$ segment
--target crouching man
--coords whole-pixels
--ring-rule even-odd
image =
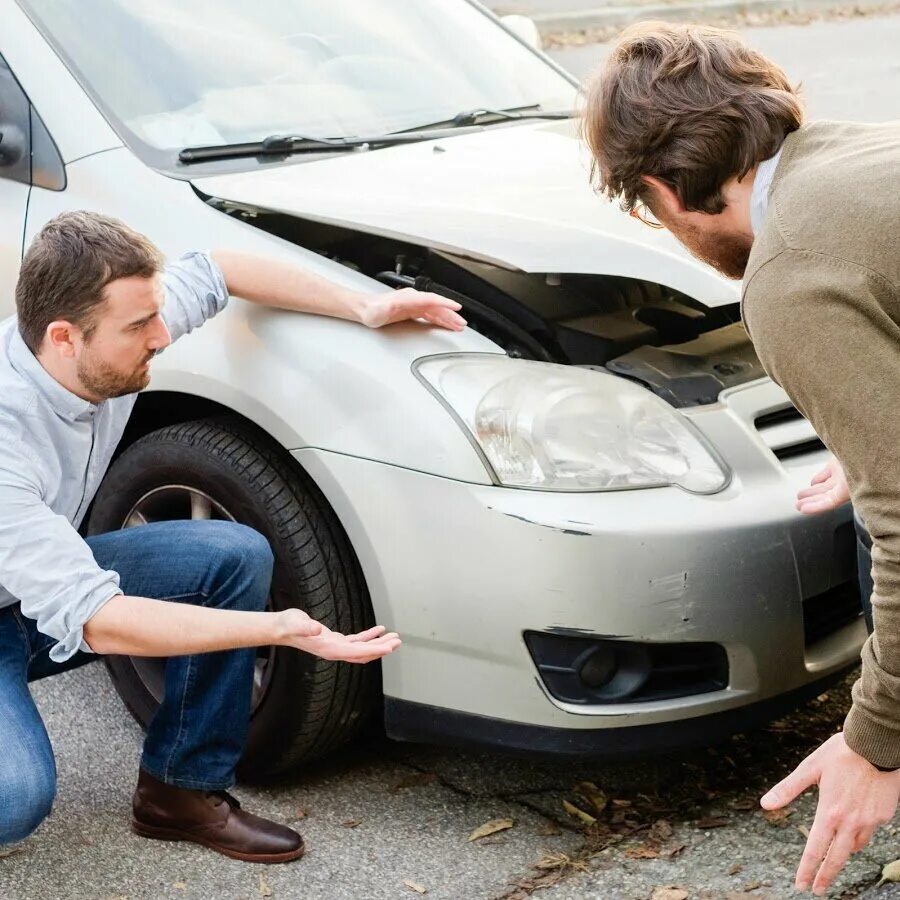
[[[49,814],[57,786],[53,750],[27,683],[69,669],[107,653],[167,658],[165,697],[146,734],[133,804],[133,829],[145,837],[192,841],[242,861],[285,862],[303,855],[303,839],[293,830],[244,811],[228,793],[248,733],[255,648],[265,645],[287,646],[331,660],[365,664],[398,650],[400,638],[379,625],[355,636],[332,632],[297,609],[265,612],[274,560],[266,539],[246,526],[222,521],[170,521],[83,539],[77,530],[109,464],[155,354],[224,308],[231,293],[254,302],[359,321],[372,327],[416,317],[456,331],[465,325],[452,300],[411,290],[371,296],[350,291],[293,266],[234,252],[190,253],[168,267],[151,241],[114,219],[80,211],[61,215],[47,224],[25,254],[16,291],[17,315],[0,326],[0,845],[24,839]]]

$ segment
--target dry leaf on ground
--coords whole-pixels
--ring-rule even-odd
[[[734,863],[730,868],[727,874],[731,876],[738,874],[743,871],[743,865],[738,863]]]
[[[592,825],[596,823],[597,819],[593,816],[568,801],[564,800],[563,799],[562,804],[566,812],[578,818],[587,825]]]
[[[607,806],[609,801],[607,795],[594,782],[581,782],[576,785],[575,791],[579,794],[593,807],[597,814],[602,813]]]
[[[273,897],[273,891],[263,875],[259,874],[259,894],[263,897]]]
[[[564,870],[583,871],[587,871],[589,867],[586,861],[582,859],[574,858],[563,852],[559,851],[555,851],[546,854],[543,858],[536,863],[532,863],[532,868],[543,871]]]
[[[427,888],[419,883],[412,881],[408,879],[404,879],[403,884],[410,889],[414,891],[418,894],[423,895],[427,893]]]
[[[512,828],[514,824],[514,819],[504,818],[506,819],[494,819],[484,824],[471,833],[467,840],[469,842],[475,841],[489,836],[498,832]]]
[[[900,860],[896,860],[883,867],[880,880],[876,886],[876,887],[888,882],[894,883],[896,882],[900,882]]]
[[[664,858],[673,859],[682,853],[688,846],[684,843],[673,843],[664,848],[660,851],[660,855]]]
[[[689,892],[684,889],[676,887],[654,887],[650,900],[686,900],[689,896]]]
[[[624,855],[628,858],[633,859],[655,859],[659,857],[660,853],[658,846],[651,843],[646,843],[637,846],[628,848],[624,851]]]
[[[341,822],[341,826],[347,828],[354,828],[358,826],[362,823],[362,820],[358,818],[350,819]]]
[[[655,822],[649,830],[648,837],[652,840],[663,842],[667,840],[673,836],[674,830],[668,821],[662,819]]]
[[[719,816],[715,817],[708,817],[697,820],[695,824],[697,828],[704,829],[709,829],[721,827],[724,827],[730,824],[730,819],[723,816]]]
[[[540,836],[555,836],[562,833],[562,829],[554,822],[547,822],[538,828],[536,833]]]
[[[786,808],[771,810],[764,810],[762,814],[764,819],[770,824],[780,827],[786,827],[788,818],[793,814],[794,810]]]
[[[185,882],[179,881],[172,884],[174,889],[182,891],[186,890],[187,886]]]
[[[805,826],[801,825],[796,826],[796,828],[799,833],[808,839],[810,835],[809,829]]]

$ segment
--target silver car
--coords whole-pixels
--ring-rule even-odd
[[[794,511],[794,495],[826,458],[822,443],[761,368],[740,322],[737,287],[686,255],[667,233],[650,230],[594,196],[574,117],[579,91],[570,77],[483,7],[467,0],[256,0],[0,0],[0,308],[9,315],[22,250],[50,216],[85,207],[121,217],[174,255],[194,247],[232,247],[292,260],[338,282],[375,292],[411,285],[458,298],[471,327],[459,335],[412,323],[374,332],[350,323],[262,309],[235,299],[223,314],[161,356],[89,517],[92,533],[178,517],[236,519],[261,530],[276,551],[272,607],[299,606],[336,628],[356,630],[377,619],[403,634],[405,646],[379,669],[341,666],[287,650],[261,650],[245,778],[276,774],[332,749],[377,716],[394,739],[475,743],[564,754],[615,755],[710,739],[750,725],[819,692],[855,662],[865,634],[854,576],[854,537],[849,509],[807,520]],[[119,694],[142,723],[152,715],[162,691],[161,661],[115,658],[108,663]]]

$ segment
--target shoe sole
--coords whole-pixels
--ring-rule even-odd
[[[131,828],[134,833],[145,838],[168,841],[185,841],[198,844],[226,856],[240,861],[262,863],[281,863],[293,861],[301,857],[305,851],[305,847],[301,845],[298,849],[278,854],[249,854],[223,847],[201,837],[175,829],[149,825],[132,820]]]

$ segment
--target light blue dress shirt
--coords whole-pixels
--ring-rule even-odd
[[[768,207],[770,189],[783,149],[783,142],[777,152],[771,157],[758,164],[755,175],[751,193],[750,209],[751,225],[754,236],[758,234],[762,227]]]
[[[137,393],[110,399],[95,405],[70,392],[46,372],[21,338],[15,317],[0,322],[0,608],[20,602],[23,614],[35,620],[40,631],[58,640],[49,656],[63,662],[79,650],[92,651],[83,638],[83,625],[113,596],[120,592],[118,573],[101,569],[77,531],[106,471],[136,401]],[[191,252],[165,268],[162,274],[165,301],[162,315],[174,342],[223,309],[229,297],[221,271],[206,252]]]

